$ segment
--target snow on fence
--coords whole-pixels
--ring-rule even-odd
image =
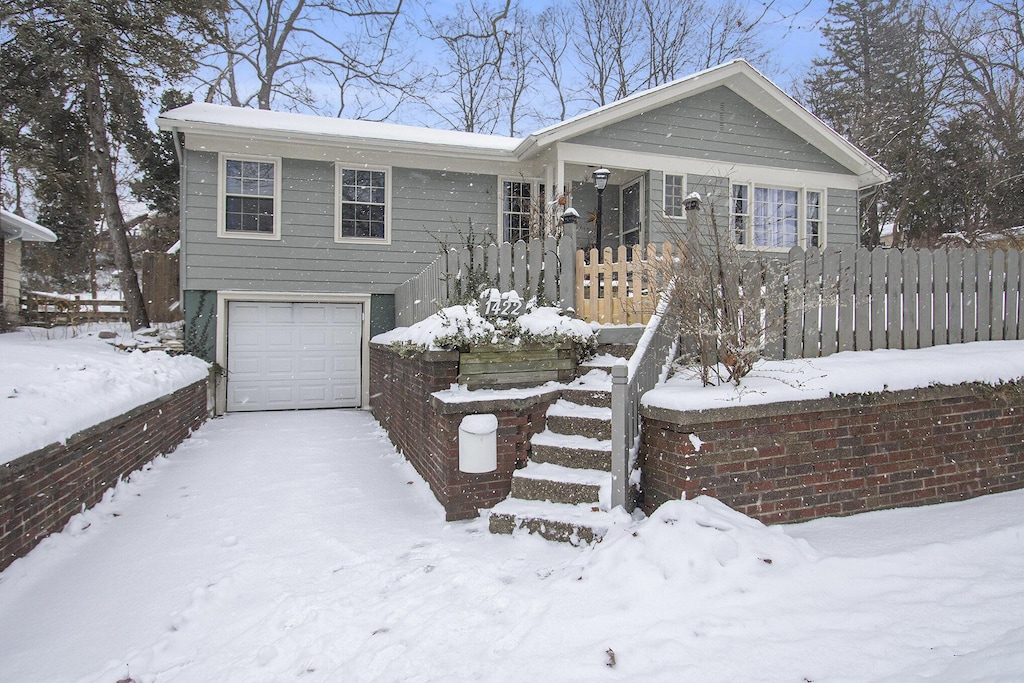
[[[622,505],[633,507],[629,497],[630,480],[635,464],[633,456],[636,452],[641,425],[639,411],[641,397],[663,379],[667,372],[666,366],[675,359],[678,349],[678,330],[662,315],[652,315],[635,351],[627,362],[620,362],[612,367],[612,383],[611,406],[612,410],[611,459],[612,484],[611,491],[611,507]]]
[[[479,286],[495,287],[504,292],[515,291],[526,300],[536,296],[540,302],[565,308],[572,308],[574,289],[574,247],[572,239],[546,238],[525,242],[479,245],[472,249],[448,249],[423,271],[398,287],[395,294],[396,326],[408,326],[426,318],[452,302],[477,298]]]
[[[795,246],[788,254],[770,254],[747,265],[739,276],[741,288],[759,287],[764,299],[766,356],[774,359],[819,357],[846,350],[905,349],[976,341],[1024,338],[1024,251],[969,249],[910,250],[851,248],[802,249]],[[570,240],[542,240],[447,251],[422,273],[400,286],[396,292],[396,323],[402,326],[413,324],[454,300],[470,298],[468,289],[485,282],[504,291],[514,290],[526,299],[534,295],[565,308],[574,308],[583,320],[614,324],[646,323],[672,271],[666,264],[680,249],[670,243],[637,247],[573,252]]]

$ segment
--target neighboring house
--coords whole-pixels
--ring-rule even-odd
[[[220,407],[230,410],[368,405],[368,338],[394,326],[394,291],[399,284],[423,270],[438,254],[440,244],[459,245],[459,232],[498,233],[505,241],[525,237],[568,205],[582,215],[576,242],[582,247],[593,245],[596,198],[591,172],[603,166],[612,172],[603,196],[602,246],[666,241],[680,234],[685,224],[684,197],[696,190],[714,207],[719,222],[743,247],[783,251],[793,246],[856,245],[859,192],[889,180],[884,169],[820,121],[744,61],[733,61],[550,126],[521,139],[192,103],[161,115],[160,130],[183,133],[181,269],[187,336],[194,349],[227,369],[227,393],[220,396]]]
[[[21,274],[22,241],[56,242],[57,237],[52,231],[5,209],[0,209],[0,231],[2,235],[0,242],[0,281],[2,281],[2,306],[8,321],[18,322],[20,318]]]

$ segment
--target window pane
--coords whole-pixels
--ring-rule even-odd
[[[798,191],[776,188],[754,187],[753,216],[754,245],[766,247],[791,247],[796,245],[798,233]]]
[[[685,213],[683,205],[684,195],[684,176],[672,175],[665,175],[665,214],[669,216],[678,217],[683,217]]]
[[[820,247],[821,217],[821,192],[809,191],[806,194],[806,200],[807,204],[806,209],[807,222],[806,226],[807,244],[812,247]]]
[[[730,211],[733,234],[733,238],[736,244],[742,245],[747,243],[747,229],[749,222],[749,189],[747,185],[743,184],[732,185],[732,197]]]
[[[344,238],[370,238],[385,239],[386,172],[362,169],[342,169],[339,200],[341,204],[340,211],[341,217],[340,236]]]

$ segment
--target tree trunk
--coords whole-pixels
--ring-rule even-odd
[[[127,237],[127,232],[117,193],[117,184],[107,131],[105,109],[100,89],[98,67],[92,57],[87,65],[87,82],[85,92],[85,104],[100,188],[101,199],[105,220],[111,239],[115,264],[119,271],[119,278],[125,302],[128,321],[132,330],[148,327],[149,321],[137,274],[134,267]]]

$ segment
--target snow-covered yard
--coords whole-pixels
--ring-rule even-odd
[[[0,681],[62,681],[539,681],[645,680],[660,681],[1019,681],[1024,659],[1024,490],[958,503],[767,528],[709,499],[671,502],[649,519],[613,531],[601,545],[578,549],[524,536],[491,536],[482,520],[449,524],[426,486],[364,410],[232,414],[210,422],[174,452],[132,477],[0,575]]]

